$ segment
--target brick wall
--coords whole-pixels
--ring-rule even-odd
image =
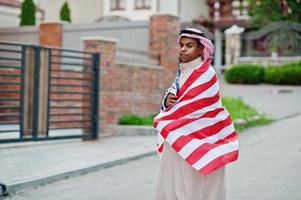
[[[116,46],[117,41],[113,39],[97,37],[95,38],[84,38],[84,50],[92,52],[101,52],[100,65],[100,97],[99,101],[100,111],[100,126],[103,132],[110,132],[110,130],[106,129],[107,125],[116,124],[121,116],[126,113],[131,114],[147,115],[158,113],[162,96],[162,92],[165,86],[162,77],[164,77],[164,68],[161,66],[152,66],[146,67],[127,64],[118,64],[115,62]]]
[[[161,67],[153,67],[145,68],[137,66],[125,65],[120,64],[114,66],[113,72],[114,80],[119,80],[112,84],[110,88],[106,87],[106,82],[101,81],[102,85],[100,91],[100,109],[101,119],[106,119],[100,121],[102,125],[109,124],[113,124],[117,123],[119,117],[125,113],[137,114],[142,115],[147,115],[154,114],[158,113],[162,96],[162,92],[164,89],[163,82],[160,78],[164,71]]]
[[[14,117],[7,117],[1,116],[1,114],[16,113],[18,113],[18,109],[11,109],[7,108],[5,109],[0,109],[0,121],[12,122],[13,121],[18,121],[18,116]],[[1,92],[0,98],[8,98],[12,99],[16,98],[20,98],[20,93],[18,92]],[[16,90],[20,91],[20,85],[10,84],[0,84],[0,90]],[[12,77],[6,76],[8,77],[1,77],[0,80],[2,82],[9,82],[20,83],[20,78],[18,77]],[[14,69],[0,69],[0,73],[3,74],[9,74],[13,75],[21,73],[19,72],[21,71]],[[19,105],[19,102],[17,101],[0,101],[0,106],[15,106]]]

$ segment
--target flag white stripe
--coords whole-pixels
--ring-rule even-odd
[[[186,119],[193,118],[198,118],[205,114],[206,113],[214,110],[215,109],[219,108],[219,105],[222,103],[219,101],[213,104],[203,108],[203,109],[198,110],[193,113],[191,113],[182,117],[183,119],[188,118]],[[167,120],[165,121],[159,121],[158,126],[157,124],[158,135],[159,135],[164,139],[161,135],[160,132],[168,125],[175,120]],[[160,143],[160,140],[158,140],[158,143]]]
[[[204,83],[209,81],[210,80],[206,73],[204,74],[197,79],[193,84],[197,86]],[[158,115],[161,115],[156,117],[157,118],[162,118],[160,117],[167,115],[164,113],[171,113],[169,112],[174,111],[178,109],[179,108],[175,108],[175,105],[172,109],[167,112],[162,112]],[[191,87],[190,87],[185,91],[184,95],[185,94],[190,91]],[[182,97],[180,98],[183,98],[183,94]],[[213,71],[214,73],[214,70]],[[204,79],[205,78],[207,79]],[[178,100],[179,102],[179,99]]]
[[[179,98],[179,101],[192,89],[196,87],[201,85],[202,84],[209,82],[214,76],[215,74],[213,69],[209,68],[204,74],[197,79],[186,89],[181,98]]]
[[[185,125],[169,133],[166,139],[169,143],[171,146],[180,136],[184,135],[187,135],[199,130],[217,123],[218,122],[225,119],[229,116],[228,112],[225,110],[221,112],[214,118],[202,118]]]
[[[181,119],[190,118],[198,118],[202,116],[203,115],[208,112],[213,111],[218,108],[222,108],[220,99],[219,101],[203,108],[195,111],[196,112],[190,113],[188,114],[180,118],[183,118]],[[158,122],[157,127],[156,129],[160,132],[170,123],[175,120],[163,120]],[[168,123],[165,123],[166,122]]]
[[[163,128],[169,124],[171,122],[175,120],[163,120],[165,121],[160,121],[157,125],[156,129],[160,132],[161,132]]]
[[[183,118],[198,118],[207,113],[211,111],[213,111],[218,108],[221,108],[222,106],[221,102],[220,100],[212,104],[201,109],[194,111],[196,112],[190,113],[182,117]]]
[[[220,104],[221,106],[221,102],[219,101],[215,103],[195,112],[187,115],[182,118],[198,118],[205,114],[205,113],[213,110],[219,107]],[[165,121],[160,121],[158,124],[157,128],[158,132],[157,143],[159,146],[163,144],[164,143],[164,139],[162,135],[161,136],[161,131],[169,124],[175,120],[167,120]]]
[[[209,88],[195,97],[191,99],[183,101],[179,103],[176,103],[169,111],[160,113],[161,114],[157,115],[155,119],[158,119],[171,114],[183,106],[184,106],[192,102],[205,98],[211,97],[215,95],[219,92],[219,86],[217,82],[216,82]]]
[[[200,140],[201,139],[194,139],[192,140],[188,143],[178,152],[181,157],[185,159],[194,151],[200,146],[205,143],[210,143],[212,144],[219,140],[224,138],[234,132],[234,127],[232,123],[224,128],[219,132],[211,136]]]
[[[222,156],[225,154],[238,150],[238,140],[236,140],[231,142],[230,142],[226,144],[219,146],[211,150],[206,154],[199,160],[194,164],[191,166],[197,170],[199,170],[217,158]]]

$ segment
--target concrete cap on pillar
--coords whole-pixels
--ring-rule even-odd
[[[81,41],[99,41],[112,42],[117,43],[118,41],[118,39],[114,38],[105,37],[99,36],[83,36],[85,37],[81,37]]]
[[[224,31],[224,33],[228,35],[229,34],[242,34],[240,33],[244,32],[245,28],[237,26],[238,25],[232,25],[232,26]]]

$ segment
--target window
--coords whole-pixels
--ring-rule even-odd
[[[150,9],[151,5],[151,0],[135,0],[135,8],[138,9]]]
[[[125,0],[111,0],[111,10],[125,10]]]

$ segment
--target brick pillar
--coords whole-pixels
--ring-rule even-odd
[[[100,110],[99,117],[100,121],[99,122],[101,131],[104,131],[105,126],[111,124],[115,123],[114,118],[114,114],[112,111],[114,106],[117,106],[113,102],[113,90],[116,89],[115,71],[116,69],[115,63],[116,47],[117,40],[116,39],[100,37],[84,37],[83,39],[84,51],[99,53],[101,53],[100,60],[100,87],[99,106]]]
[[[62,47],[62,41],[63,43],[62,37],[63,39],[62,24],[60,23],[42,23],[40,24],[39,37],[39,41],[40,45],[44,45],[58,47]]]
[[[60,23],[55,22],[51,23],[42,23],[40,24],[39,33],[39,44],[45,46],[49,46],[54,47],[61,48],[63,44],[63,25]],[[51,61],[52,59],[52,62],[60,63],[61,62],[61,58],[59,56],[62,52],[57,50],[52,50],[50,55],[58,55],[58,57],[56,57],[52,56]],[[52,64],[50,69],[60,69],[62,65],[58,64]],[[61,106],[65,102],[54,102],[53,105],[57,106]],[[61,72],[52,72],[51,74],[54,76],[61,76]],[[52,80],[53,85],[61,82],[61,79]],[[61,94],[52,94],[53,99],[54,98],[58,98]],[[58,91],[58,87],[52,87],[53,92],[54,91]]]
[[[160,53],[160,64],[166,69],[174,71],[177,69],[178,57],[177,40],[180,28],[180,22],[178,17],[169,15],[155,15],[151,17],[149,31],[149,49],[150,53]]]

